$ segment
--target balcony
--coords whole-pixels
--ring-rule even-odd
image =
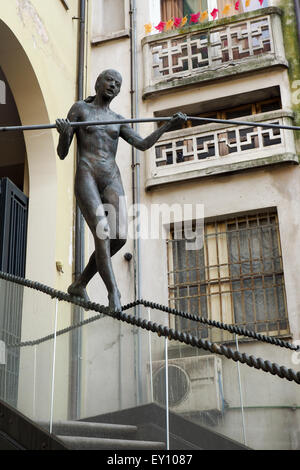
[[[252,71],[256,73],[267,68],[279,66],[288,67],[284,50],[281,23],[281,10],[275,7],[270,7],[212,22],[201,24],[182,30],[145,37],[142,41],[144,65],[144,83],[143,98],[146,99],[157,93],[163,93],[180,88],[210,82],[217,79],[225,79]]]
[[[243,118],[243,121],[249,121],[249,126],[243,125],[238,126],[234,125],[210,123],[190,128],[173,131],[163,135],[157,143],[149,152],[148,160],[149,164],[146,185],[147,190],[159,185],[188,180],[206,176],[211,176],[224,173],[277,164],[285,162],[298,163],[293,133],[291,130],[256,127],[254,122],[264,122],[272,124],[291,125],[293,113],[281,110],[258,114],[247,118]]]

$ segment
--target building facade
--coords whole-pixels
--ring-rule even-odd
[[[180,110],[190,116],[185,126],[165,133],[154,147],[144,153],[134,152],[125,142],[120,142],[118,161],[124,181],[130,214],[135,214],[132,205],[139,201],[141,233],[138,241],[130,240],[113,262],[125,305],[137,296],[206,318],[243,327],[259,333],[294,341],[299,339],[298,251],[299,245],[299,132],[254,126],[256,122],[267,124],[299,125],[299,47],[294,2],[264,1],[238,2],[161,0],[131,2],[121,0],[117,2],[94,1],[92,14],[91,87],[100,71],[113,67],[123,75],[122,91],[111,108],[125,117],[155,118],[171,116]],[[207,358],[205,351],[196,353],[192,348],[170,342],[168,352],[172,365],[190,374],[192,385],[189,392],[184,389],[185,378],[174,375],[171,385],[174,398],[173,409],[194,420],[213,425],[214,429],[255,448],[273,448],[280,442],[284,448],[297,448],[297,431],[280,435],[280,422],[297,423],[299,401],[289,385],[243,366],[240,371],[226,359]],[[188,320],[158,316],[158,321],[167,322],[176,329],[231,346],[245,352],[295,368],[290,351],[239,338],[237,345],[235,336]],[[184,238],[184,222],[195,228],[204,213],[204,226],[199,225],[203,238],[197,249],[190,249]],[[156,344],[152,348],[154,375],[157,381],[164,358],[163,348]],[[209,394],[209,382],[215,383],[218,390],[215,404],[202,402],[197,395]],[[138,124],[136,130],[144,136],[154,132],[158,122]],[[192,117],[244,121],[243,125],[196,120]],[[172,21],[188,17],[188,25],[175,27]],[[133,262],[127,263],[123,257],[125,252],[134,253]],[[90,290],[91,297],[96,297],[98,287],[96,279]],[[222,370],[222,387],[215,371]],[[214,9],[219,9],[219,16],[213,19],[211,15]],[[191,14],[201,13],[192,24]],[[161,33],[154,27],[164,22]],[[143,346],[136,346],[137,355],[140,347],[144,358]],[[148,374],[144,368],[142,383]],[[267,432],[272,425],[274,433]]]
[[[162,123],[158,120],[180,111],[189,116],[184,125],[165,133],[152,148],[142,153],[120,139],[117,158],[125,190],[129,220],[128,242],[112,260],[124,306],[136,299],[147,299],[206,320],[232,324],[256,333],[292,342],[300,340],[298,251],[300,247],[299,132],[287,128],[300,125],[299,2],[272,0],[137,0],[51,0],[51,16],[48,3],[40,0],[0,1],[0,108],[2,125],[52,123],[59,117],[65,117],[78,96],[79,81],[83,98],[93,94],[96,78],[104,69],[116,69],[123,77],[121,92],[110,107],[125,118],[144,118],[151,121],[133,125],[141,136],[149,135]],[[300,449],[300,406],[298,385],[197,348],[166,339],[103,315],[99,320],[20,351],[16,356],[18,376],[14,406],[36,421],[46,421],[85,418],[137,407],[154,402],[185,418],[187,423],[195,423],[255,449]],[[73,187],[76,165],[76,148],[74,144],[63,162],[56,155],[58,136],[56,130],[28,131],[13,138],[7,133],[0,134],[1,154],[0,177],[9,177],[28,199],[28,220],[25,277],[66,292],[78,268],[78,256],[87,261],[94,250],[94,241],[86,225],[80,251],[76,249],[79,236]],[[298,353],[220,329],[144,306],[131,307],[128,313],[267,360],[299,371]],[[22,341],[44,337],[81,319],[92,319],[94,312],[76,311],[69,305],[25,288],[20,294],[16,286],[1,286],[12,298],[22,295],[20,337]],[[107,305],[107,290],[97,274],[87,289],[92,302]]]

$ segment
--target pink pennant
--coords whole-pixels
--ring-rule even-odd
[[[218,14],[219,10],[215,8],[214,8],[212,12],[210,13],[213,18],[213,20],[215,20]]]
[[[241,0],[237,0],[239,1],[236,1],[235,6],[235,10],[238,11],[239,11],[240,1]]]
[[[174,20],[174,25],[175,27],[179,27],[182,21],[182,18],[179,18],[175,17]]]
[[[155,25],[155,29],[156,29],[160,32],[162,32],[164,29],[166,25],[166,22],[161,21],[156,27]]]
[[[260,5],[262,6],[264,1],[265,0],[259,0]]]
[[[197,12],[199,13],[191,14],[190,19],[190,23],[197,23],[199,21],[200,13],[201,12]]]

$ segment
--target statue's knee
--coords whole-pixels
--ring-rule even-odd
[[[110,238],[110,230],[109,225],[106,218],[101,218],[101,219],[98,223],[96,229],[96,235],[98,239],[104,240]]]

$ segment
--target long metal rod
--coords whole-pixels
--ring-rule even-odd
[[[187,119],[196,121],[239,125],[245,125],[249,126],[279,129],[284,129],[300,131],[300,126],[291,126],[278,124],[255,122],[257,121],[243,121],[229,120],[210,118],[203,118],[199,117],[187,116]],[[173,118],[169,117],[160,117],[158,118],[125,119],[121,120],[99,121],[74,122],[70,122],[70,125],[75,128],[80,127],[85,127],[99,125],[125,124],[134,123],[161,122],[165,121],[169,121]],[[40,129],[55,129],[57,124],[42,124],[40,125],[14,126],[0,127],[0,132],[11,131],[42,130]]]

